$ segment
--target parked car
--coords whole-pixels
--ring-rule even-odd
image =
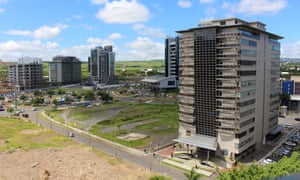
[[[74,133],[73,132],[69,132],[69,137],[74,137]]]
[[[296,121],[300,121],[300,116],[299,116],[295,118]]]

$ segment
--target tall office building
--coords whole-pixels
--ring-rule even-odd
[[[49,62],[49,82],[54,83],[56,83],[60,85],[76,83],[80,83],[81,81],[81,62],[76,57],[68,56],[55,56],[52,62]]]
[[[179,37],[169,37],[165,39],[165,76],[167,77],[174,76],[178,77],[179,75]]]
[[[216,20],[203,23],[197,27],[185,30],[177,31],[180,35],[180,81],[179,110],[179,137],[176,141],[191,146],[198,151],[204,150],[225,159],[238,160],[243,156],[254,150],[259,150],[266,142],[267,137],[278,132],[280,129],[278,126],[278,115],[280,84],[279,79],[280,71],[279,67],[280,55],[280,44],[278,40],[283,38],[277,35],[266,31],[265,24],[258,22],[248,22],[235,18],[230,19]]]
[[[104,48],[100,46],[91,49],[91,54],[89,58],[89,70],[92,80],[95,84],[111,84],[115,83],[116,78],[115,75],[115,54],[113,51],[113,47],[111,46],[104,46]]]
[[[25,57],[23,57],[19,59],[17,64],[11,65],[9,67],[8,71],[9,83],[16,89],[14,90],[20,91],[30,89],[37,89],[42,88],[44,84],[43,79],[43,73],[42,60],[39,58]]]

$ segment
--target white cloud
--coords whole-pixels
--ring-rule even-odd
[[[4,12],[4,9],[2,8],[0,8],[0,14]]]
[[[0,42],[0,57],[5,61],[15,61],[19,58],[23,56],[41,57],[44,60],[48,60],[54,56],[57,55],[57,50],[58,44],[55,42],[49,42],[43,43],[43,42],[39,40],[29,41],[15,41],[11,40],[4,42]]]
[[[140,24],[136,24],[133,26],[134,30],[139,31],[137,32],[141,35],[155,37],[161,38],[165,38],[166,36],[166,35],[163,30],[159,28],[153,28],[144,26],[146,25]]]
[[[144,60],[159,59],[163,59],[164,55],[164,44],[156,42],[146,37],[138,37],[135,41],[128,43],[125,46],[130,49],[128,52],[121,52],[117,53],[117,60]]]
[[[55,37],[59,35],[61,31],[59,27],[50,27],[45,25],[33,31],[33,36],[37,39],[47,39]]]
[[[198,1],[202,4],[207,3],[207,4],[215,2],[217,0],[200,0]]]
[[[118,33],[113,33],[111,34],[107,37],[104,39],[97,38],[93,37],[89,37],[87,40],[87,43],[92,46],[97,46],[102,45],[100,46],[109,45],[114,45],[113,40],[120,39],[122,38],[122,35]]]
[[[107,23],[113,23],[126,24],[138,22],[143,22],[148,20],[149,16],[149,11],[147,7],[141,4],[140,4],[135,0],[128,1],[126,0],[121,0],[119,1],[113,1],[105,4],[105,6],[102,10],[101,8],[96,15],[96,17],[103,21]]]
[[[52,42],[48,41],[46,43],[46,47],[50,49],[58,48],[59,46],[56,42]]]
[[[14,35],[25,36],[30,36],[32,34],[31,31],[23,30],[11,30],[7,31],[3,31],[3,33],[10,35]]]
[[[91,0],[91,3],[94,4],[99,5],[104,4],[108,2],[108,0]]]
[[[192,6],[192,2],[191,1],[183,0],[179,0],[177,4],[179,6],[183,8],[190,8]]]
[[[281,57],[288,58],[300,58],[300,42],[295,42],[297,43],[286,44],[282,44],[281,47]]]
[[[61,29],[64,29],[68,27],[67,25],[63,24],[59,24],[57,25],[52,27],[48,26],[45,25],[33,31],[25,30],[13,30],[3,31],[1,32],[10,35],[26,36],[30,36],[35,38],[36,39],[47,39],[52,38],[57,36],[61,33]]]
[[[93,26],[85,24],[82,24],[78,26],[85,28],[83,29],[92,30],[97,29]]]
[[[118,33],[113,33],[107,38],[112,40],[121,39],[122,37],[122,35]]]
[[[245,13],[249,15],[254,15],[267,13],[271,14],[276,13],[286,7],[287,3],[287,0],[261,0],[257,1],[249,0],[242,0],[238,3],[224,3],[223,6],[225,8],[230,8],[231,11],[241,13]]]

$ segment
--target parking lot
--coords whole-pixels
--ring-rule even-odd
[[[298,113],[291,113],[284,117],[280,117],[279,120],[279,124],[283,126],[284,128],[282,131],[282,136],[280,136],[276,143],[275,148],[263,158],[261,162],[264,164],[268,164],[270,163],[279,161],[282,157],[286,156],[288,157],[295,151],[299,151],[300,147],[300,121],[295,120],[296,117],[300,117]]]

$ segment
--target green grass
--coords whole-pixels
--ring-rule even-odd
[[[62,123],[65,123],[65,119],[59,115],[61,114],[65,111],[61,110],[46,110],[45,113],[46,115],[55,120]]]
[[[117,103],[108,103],[102,104],[98,107],[89,108],[83,107],[78,107],[74,109],[71,109],[67,116],[69,118],[74,119],[80,121],[90,120],[91,118],[98,117],[106,111],[112,108],[122,107],[126,107],[131,105],[131,103],[125,103],[119,102]]]
[[[7,151],[13,151],[17,149],[29,150],[30,149],[50,147],[63,147],[73,142],[67,137],[58,135],[50,130],[44,129],[33,123],[26,121],[24,121],[18,118],[14,118],[0,117],[0,152]]]
[[[164,105],[150,104],[134,104],[127,108],[128,109],[123,110],[116,116],[107,120],[99,122],[90,129],[90,132],[94,134],[110,140],[115,141],[124,145],[137,148],[147,146],[155,137],[169,134],[176,133],[178,128],[178,109],[177,105],[170,105],[162,104]],[[152,122],[134,127],[128,130],[118,130],[108,133],[101,133],[101,129],[109,127],[116,127],[136,122],[145,121],[148,120],[154,120]],[[131,132],[140,132],[151,135],[146,138],[134,141],[127,141],[116,138],[117,136],[130,133]]]

